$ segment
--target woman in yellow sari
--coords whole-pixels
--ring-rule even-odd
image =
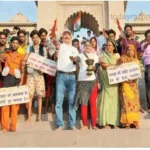
[[[139,122],[140,116],[139,117],[140,103],[138,97],[138,91],[137,80],[129,80],[131,81],[127,81],[120,84],[120,91],[121,109],[121,117],[120,121],[123,126],[129,129],[131,125],[134,125],[138,130],[139,126]],[[134,46],[131,44],[129,44],[126,49],[125,53],[121,58],[121,60],[123,63],[136,62],[139,64],[139,68],[140,66],[140,64],[138,59],[137,58],[136,50]]]

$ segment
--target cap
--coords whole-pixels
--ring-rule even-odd
[[[72,35],[71,31],[67,29],[65,30],[64,30],[62,35],[64,35],[66,33],[70,33]]]

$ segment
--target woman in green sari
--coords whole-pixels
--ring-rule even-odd
[[[115,127],[113,128],[118,128],[120,120],[120,108],[119,97],[119,93],[118,84],[116,84],[110,85],[109,82],[107,72],[107,67],[111,66],[116,65],[117,61],[120,57],[121,56],[117,53],[115,53],[115,45],[113,42],[109,41],[108,41],[106,46],[106,50],[101,54],[100,64],[102,68],[101,73],[101,78],[103,87],[99,97],[98,100],[98,119],[98,123],[99,125],[104,127],[104,129],[110,129],[112,124]]]

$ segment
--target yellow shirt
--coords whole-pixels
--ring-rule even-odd
[[[27,53],[26,52],[28,46],[25,44],[23,47],[19,46],[18,51],[18,53],[23,55]]]

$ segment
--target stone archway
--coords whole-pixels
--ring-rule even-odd
[[[57,16],[58,15],[59,16],[58,19],[58,26],[60,35],[61,35],[64,29],[68,19],[71,23],[71,19],[69,19],[73,15],[75,15],[77,16],[77,14],[80,10],[81,11],[83,12],[82,15],[85,15],[89,17],[93,18],[94,22],[96,22],[97,20],[98,28],[99,32],[105,25],[104,17],[105,15],[103,11],[103,2],[94,3],[88,2],[86,4],[82,2],[78,3],[74,2],[75,3],[69,2],[71,3],[67,3],[63,2],[65,3],[59,3],[58,8],[57,6],[58,12]],[[89,28],[92,30],[93,30],[93,25]],[[84,26],[87,28],[87,25]]]
[[[99,26],[98,22],[94,16],[89,13],[85,12],[82,12],[81,15],[81,28],[86,28],[92,30],[97,36],[99,33]],[[77,13],[73,13],[70,17],[69,16],[65,23],[65,25],[68,29],[72,31],[74,30],[73,27],[73,23],[79,12],[75,12]]]

